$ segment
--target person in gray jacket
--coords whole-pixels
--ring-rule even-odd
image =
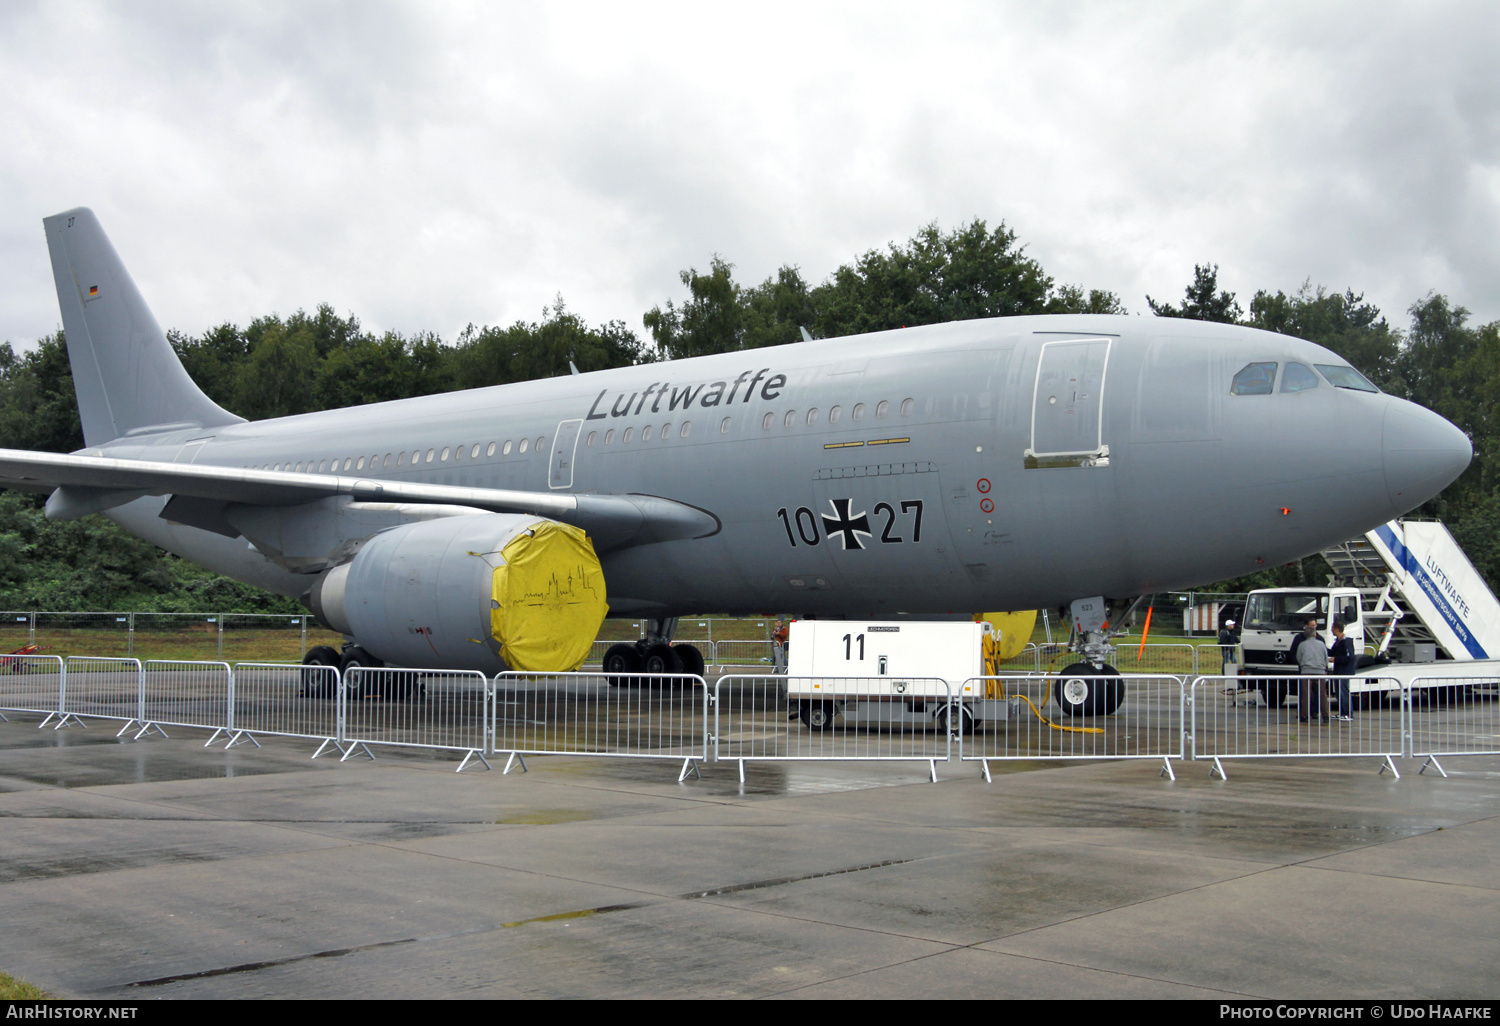
[[[1310,709],[1315,693],[1321,721],[1325,723],[1329,722],[1329,706],[1326,684],[1329,657],[1327,647],[1317,633],[1317,620],[1311,618],[1305,623],[1303,636],[1297,641],[1294,654],[1301,679],[1299,689],[1299,722],[1308,722],[1311,713]]]

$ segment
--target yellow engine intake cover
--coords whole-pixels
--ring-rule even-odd
[[[515,671],[554,672],[577,670],[586,659],[608,610],[602,567],[584,530],[545,520],[511,540],[500,553],[504,563],[494,570],[492,579],[491,632],[506,663]]]

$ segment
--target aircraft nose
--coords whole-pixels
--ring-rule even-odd
[[[1387,489],[1393,505],[1401,512],[1409,511],[1437,494],[1460,475],[1471,462],[1473,452],[1471,442],[1461,430],[1441,416],[1423,407],[1401,400],[1393,400],[1386,408],[1383,424],[1384,473]]]

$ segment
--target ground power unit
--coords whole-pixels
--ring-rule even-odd
[[[1019,698],[987,698],[984,675],[984,641],[994,631],[990,622],[893,622],[800,620],[792,624],[789,632],[787,690],[789,703],[810,730],[827,730],[839,716],[844,724],[931,724],[947,728],[949,691],[961,703],[961,726],[967,730],[976,722],[1005,720],[1017,714]]]

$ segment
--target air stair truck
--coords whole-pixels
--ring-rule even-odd
[[[788,642],[787,696],[791,708],[806,727],[816,732],[831,729],[835,715],[842,715],[844,725],[934,724],[940,729],[948,728],[948,690],[960,701],[959,728],[969,733],[976,722],[1004,720],[1017,715],[1020,698],[986,698],[984,682],[970,680],[984,675],[985,640],[997,639],[991,622],[893,622],[798,620],[791,624]]]
[[[1240,640],[1242,674],[1259,680],[1255,685],[1269,705],[1278,706],[1295,690],[1291,682],[1274,679],[1298,673],[1289,649],[1308,618],[1316,618],[1324,641],[1332,646],[1332,622],[1341,621],[1361,656],[1360,675],[1351,679],[1350,690],[1368,704],[1399,696],[1400,685],[1418,677],[1451,674],[1490,680],[1475,690],[1493,693],[1500,678],[1500,603],[1440,521],[1398,519],[1321,553],[1333,571],[1327,586],[1263,589],[1249,593]]]

